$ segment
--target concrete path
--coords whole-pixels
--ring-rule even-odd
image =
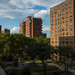
[[[5,71],[3,70],[1,66],[0,67],[0,75],[6,75]]]

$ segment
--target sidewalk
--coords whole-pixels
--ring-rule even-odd
[[[0,75],[6,75],[5,71],[1,68],[1,65],[0,67]]]

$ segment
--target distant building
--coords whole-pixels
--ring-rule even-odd
[[[26,22],[24,21],[20,23],[20,34],[27,35],[25,34],[26,32]]]
[[[1,32],[4,33],[10,33],[10,30],[9,29],[5,29]]]
[[[0,34],[1,32],[1,28],[2,28],[0,24]]]
[[[26,36],[27,37],[37,37],[42,36],[42,22],[41,18],[34,18],[30,16],[27,16],[26,19],[27,20],[20,23],[20,33]],[[44,34],[44,36],[45,36],[45,35]]]
[[[50,9],[50,36],[51,40],[49,41],[51,41],[51,45],[54,46],[70,46],[75,47],[75,0],[67,0],[55,6]]]

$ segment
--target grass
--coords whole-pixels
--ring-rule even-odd
[[[10,69],[6,71],[7,75],[23,75],[23,70],[15,69]]]
[[[33,67],[29,69],[33,72],[43,72],[44,71],[44,67],[40,66],[42,67],[36,67],[35,68]],[[58,68],[54,66],[47,66],[46,69],[46,71],[49,71],[58,70]]]
[[[0,64],[2,68],[6,68],[7,66],[11,66],[13,64],[10,62],[0,62]]]

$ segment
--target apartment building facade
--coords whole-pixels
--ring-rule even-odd
[[[55,6],[50,9],[50,38],[51,38],[50,42],[52,46],[71,46],[75,47],[75,13],[74,15],[75,11],[75,0],[67,0]]]
[[[1,24],[0,26],[0,34],[1,32]]]
[[[38,37],[43,35],[44,37],[45,35],[46,34],[42,34],[42,22],[41,18],[34,18],[30,16],[27,16],[25,21],[21,22],[20,25],[20,33],[26,36],[27,37]]]

